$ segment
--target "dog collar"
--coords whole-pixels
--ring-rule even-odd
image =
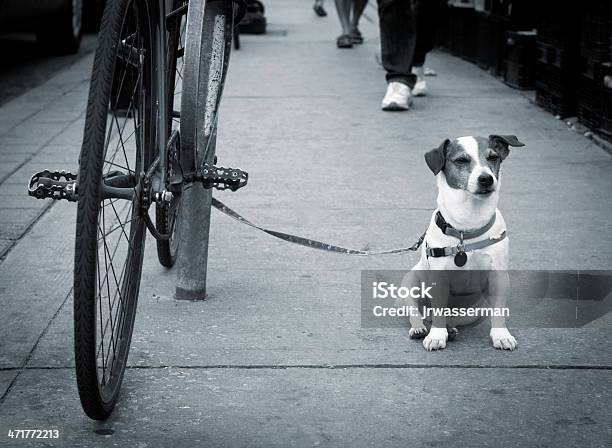
[[[494,213],[490,221],[483,227],[479,229],[472,231],[460,231],[455,228],[445,220],[440,211],[438,211],[435,217],[435,221],[437,225],[444,234],[454,237],[461,240],[468,239],[473,239],[478,237],[484,234],[491,229],[494,224],[496,220],[496,213]]]
[[[501,241],[507,237],[505,229],[499,236],[494,237],[490,237],[486,239],[472,243],[463,244],[461,243],[456,246],[451,246],[440,248],[433,248],[426,245],[426,255],[434,258],[451,256],[455,256],[459,254],[463,254],[467,252],[485,248]]]

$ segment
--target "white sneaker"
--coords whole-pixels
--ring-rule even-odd
[[[399,82],[390,82],[381,104],[382,110],[389,111],[401,111],[408,110],[412,104],[412,95],[409,87],[403,83]]]
[[[417,79],[417,83],[416,81],[414,88],[412,90],[412,95],[415,96],[423,96],[427,94],[427,85],[425,80],[423,79]]]

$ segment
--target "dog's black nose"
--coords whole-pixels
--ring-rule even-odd
[[[487,174],[483,175],[478,176],[478,182],[480,186],[485,187],[489,187],[493,184],[494,180],[492,176]]]

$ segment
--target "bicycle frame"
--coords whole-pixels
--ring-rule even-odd
[[[159,66],[158,69],[158,92],[166,93],[167,78],[166,74],[168,65],[167,62],[166,42],[168,38],[167,33],[167,18],[166,7],[169,0],[158,0],[158,6],[160,21],[158,19],[156,36],[158,53],[157,58]],[[158,146],[157,151],[159,155],[159,166],[161,178],[161,185],[165,184],[166,177],[167,163],[165,155],[167,138],[167,128],[165,125],[157,126],[158,131],[157,142]],[[161,94],[158,99],[158,123],[167,124],[167,95]]]

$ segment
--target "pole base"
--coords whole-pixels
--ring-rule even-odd
[[[177,300],[200,301],[203,301],[207,299],[205,290],[189,290],[178,287],[176,287],[175,292],[174,298]]]

